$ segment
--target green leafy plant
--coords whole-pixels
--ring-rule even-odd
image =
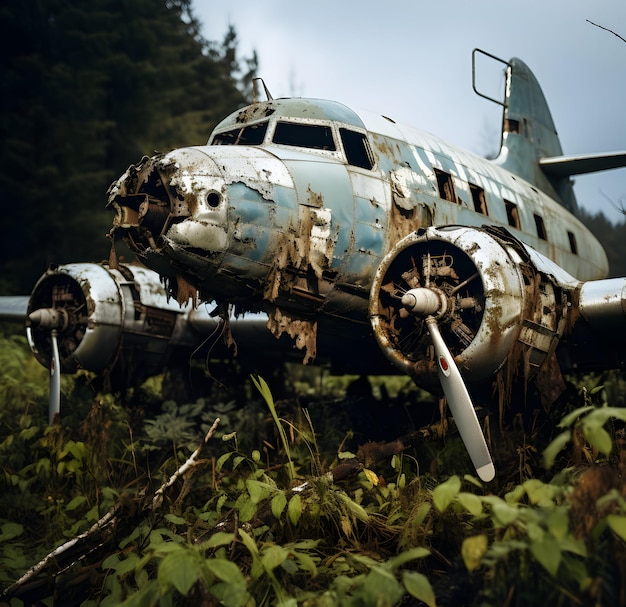
[[[139,411],[113,395],[98,395],[73,388],[66,398],[68,413],[61,426],[47,428],[45,399],[22,412],[16,385],[12,385],[11,415],[0,410],[0,505],[0,583],[6,590],[31,566],[43,563],[31,579],[41,585],[39,599],[103,605],[170,605],[185,604],[341,606],[400,605],[413,599],[427,605],[519,605],[551,600],[560,605],[616,605],[623,590],[621,563],[626,562],[626,500],[620,479],[623,458],[622,409],[609,407],[601,390],[587,388],[562,421],[553,445],[552,473],[528,460],[520,483],[499,480],[486,487],[471,475],[459,476],[458,438],[428,439],[426,448],[392,451],[377,459],[373,448],[351,452],[341,440],[330,451],[317,440],[314,417],[300,408],[298,399],[275,401],[267,383],[255,375],[245,408],[203,398],[193,403],[159,402],[159,382],[151,382],[150,408],[144,408],[147,396],[138,390]],[[209,443],[202,439],[222,417]],[[342,408],[336,405],[323,410],[326,417]],[[19,590],[7,596],[19,601]]]
[[[568,413],[557,426],[564,429],[546,448],[544,452],[544,464],[549,468],[553,466],[557,456],[568,443],[573,442],[574,452],[573,456],[578,460],[592,463],[600,457],[607,459],[613,451],[613,438],[605,426],[616,421],[626,422],[626,409],[619,407],[610,407],[604,399],[599,407],[593,403],[591,398],[595,395],[602,395],[605,386],[597,386],[590,390],[585,387],[581,390],[585,404]]]
[[[277,414],[273,397],[270,388],[262,377],[258,376],[251,376],[252,381],[261,394],[269,409],[280,438],[282,446],[288,459],[288,467],[287,467],[290,479],[293,480],[296,475],[294,464],[291,457],[290,446],[283,426]]]

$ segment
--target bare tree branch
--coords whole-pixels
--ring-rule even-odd
[[[626,42],[626,38],[618,34],[612,30],[608,28],[595,23],[587,19],[586,21],[592,25],[597,27],[603,30],[607,31],[611,33],[620,39],[624,42]]]
[[[46,556],[38,563],[29,569],[13,584],[0,596],[5,597],[10,596],[12,592],[40,573],[52,562],[70,549],[91,537],[96,533],[104,530],[115,523],[119,505],[117,504],[99,520],[88,530],[72,539],[59,546]]]
[[[158,509],[162,503],[165,490],[175,483],[178,478],[179,478],[193,466],[203,447],[214,435],[220,422],[220,418],[217,418],[208,432],[203,442],[192,454],[182,466],[170,477],[168,481],[162,484],[160,488],[156,491],[152,500],[151,510],[155,510]]]
[[[626,206],[623,199],[620,199],[620,204],[617,203],[600,189],[600,194],[608,201],[615,210],[622,214],[626,216]]]

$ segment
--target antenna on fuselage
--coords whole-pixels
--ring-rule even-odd
[[[480,91],[477,85],[477,63],[476,59],[477,53],[488,58],[505,65],[508,71],[512,68],[510,62],[503,60],[496,56],[486,52],[476,47],[472,52],[472,88],[477,95],[504,107],[506,108],[508,99],[506,90],[504,95],[504,99],[499,99]]]
[[[252,79],[253,83],[253,103],[257,103],[258,99],[258,94],[257,90],[258,84],[259,80],[262,84],[267,100],[274,100],[262,77],[256,77]]]

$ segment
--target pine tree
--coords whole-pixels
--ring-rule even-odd
[[[581,208],[579,212],[579,217],[584,224],[590,229],[603,246],[606,252],[609,263],[609,277],[621,277],[626,276],[626,221],[614,224],[601,212],[594,214],[590,213]]]
[[[107,186],[131,163],[154,151],[205,143],[214,124],[246,101],[236,58],[236,33],[229,29],[223,45],[203,40],[189,0],[140,0],[130,3],[120,0],[25,0],[0,7],[0,41],[2,73],[0,80],[0,186],[3,219],[0,230],[0,293],[27,293],[50,262],[97,261],[106,257],[109,245],[105,236],[112,218],[105,208]]]

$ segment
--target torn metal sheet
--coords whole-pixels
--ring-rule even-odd
[[[275,308],[269,316],[268,321],[268,328],[275,337],[279,338],[285,333],[294,340],[295,347],[304,351],[303,364],[309,364],[315,360],[317,349],[317,322],[298,318],[294,318],[289,315],[283,313],[279,308]]]

